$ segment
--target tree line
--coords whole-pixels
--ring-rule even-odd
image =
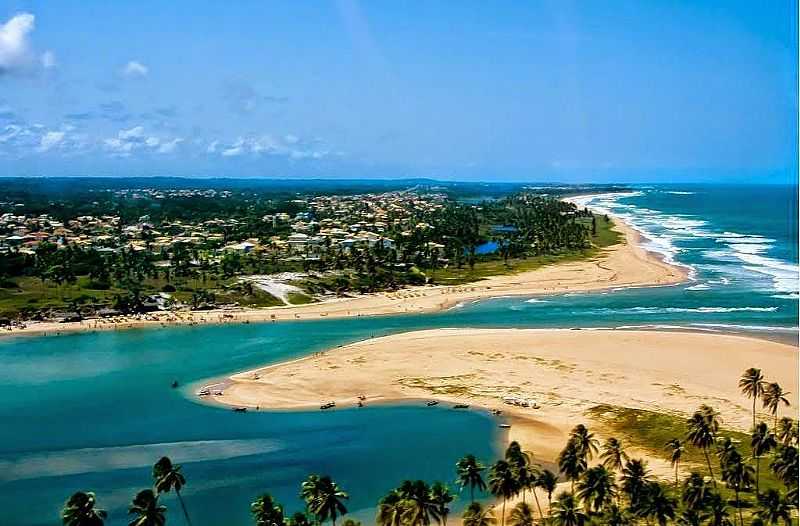
[[[575,425],[556,461],[557,473],[541,466],[531,451],[523,450],[518,442],[511,442],[502,458],[488,466],[471,454],[457,460],[454,479],[460,493],[467,489],[470,499],[461,516],[462,526],[529,526],[540,525],[567,526],[630,526],[641,524],[696,526],[736,526],[791,525],[798,506],[798,424],[793,418],[777,416],[779,406],[789,406],[788,394],[775,382],[766,382],[760,369],[750,368],[743,373],[738,383],[742,393],[753,401],[753,421],[748,452],[722,431],[719,413],[705,403],[687,419],[685,435],[671,439],[664,445],[674,469],[674,482],[657,480],[644,459],[630,457],[622,440],[611,436],[602,443],[584,424]],[[331,477],[311,474],[300,485],[299,495],[306,507],[288,517],[282,505],[266,492],[251,503],[251,515],[256,526],[319,526],[329,521],[332,526],[347,513],[348,494]],[[378,501],[375,523],[380,526],[447,526],[456,492],[448,483],[405,480]],[[186,524],[191,526],[191,519],[180,492],[187,483],[180,466],[163,456],[153,467],[153,487],[136,493],[129,507],[130,526],[165,526],[168,509],[159,502],[159,495],[175,490]],[[60,515],[65,526],[102,526],[108,514],[98,506],[93,492],[77,492],[67,500]],[[688,446],[698,449],[706,461],[707,475],[693,468],[682,480],[679,472]],[[783,486],[783,490],[773,487],[761,491],[761,463],[767,461],[771,475]],[[773,417],[772,427],[757,419],[756,404],[759,400]],[[475,498],[488,492],[499,504],[485,504]],[[360,526],[359,522],[346,518],[343,526]],[[518,500],[509,511],[506,505],[513,499]],[[563,477],[563,489],[553,498]]]

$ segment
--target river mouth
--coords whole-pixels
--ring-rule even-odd
[[[712,206],[699,235],[671,238],[678,259],[698,269],[695,282],[665,287],[484,300],[442,312],[393,316],[309,320],[77,334],[55,338],[3,338],[0,342],[0,417],[9,424],[0,429],[0,463],[8,469],[0,484],[0,522],[30,526],[53,522],[65,498],[77,489],[94,490],[111,514],[109,524],[127,524],[126,505],[135,491],[151,485],[147,458],[161,447],[174,455],[190,479],[185,494],[189,506],[211,524],[247,524],[250,499],[268,490],[293,511],[299,509],[298,482],[311,472],[328,472],[350,492],[352,507],[368,522],[379,496],[405,478],[452,481],[455,459],[468,452],[490,461],[497,453],[498,423],[481,412],[398,405],[347,410],[236,414],[229,409],[196,403],[190,386],[239,371],[293,359],[356,341],[407,331],[445,327],[609,328],[741,332],[797,343],[797,296],[773,288],[785,285],[773,276],[743,269],[741,259],[720,260],[710,247],[731,244],[734,236],[712,237],[704,231],[748,233],[748,227],[721,215],[723,207]],[[793,234],[780,233],[772,220],[749,228],[774,243],[761,254],[776,259],[788,249]],[[642,209],[659,210],[651,200],[677,206],[676,200],[692,197],[679,194],[646,194],[629,202]],[[782,212],[778,208],[747,217],[768,219]],[[681,215],[699,215],[703,209],[688,207]],[[169,496],[164,502],[174,511],[178,503]]]

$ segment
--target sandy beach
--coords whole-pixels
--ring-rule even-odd
[[[354,407],[363,394],[365,404],[434,399],[449,404],[469,404],[472,408],[499,409],[512,425],[507,438],[518,441],[546,461],[552,461],[563,446],[569,430],[578,423],[584,422],[601,436],[605,435],[601,425],[584,416],[587,409],[604,404],[688,415],[704,402],[719,410],[727,427],[746,431],[750,424],[750,406],[737,387],[738,378],[747,367],[761,367],[769,380],[778,382],[791,393],[792,407],[784,413],[794,415],[798,401],[798,350],[793,346],[740,336],[648,331],[502,329],[439,329],[406,333],[358,342],[294,361],[233,375],[221,396],[213,396],[214,401],[235,406],[293,410],[318,408],[321,402],[336,401],[336,408]],[[503,402],[506,396],[534,401],[538,408],[515,407]],[[651,467],[669,477],[670,467],[658,459],[650,459]]]
[[[114,318],[64,323],[47,322],[29,323],[23,328],[0,331],[0,334],[43,334],[52,335],[75,331],[119,330],[133,328],[220,323],[247,323],[251,322],[367,316],[431,312],[447,309],[459,304],[492,297],[516,295],[527,296],[631,287],[659,286],[680,283],[687,279],[686,269],[668,264],[639,246],[639,234],[619,219],[613,227],[624,234],[624,242],[602,250],[599,255],[582,261],[559,263],[512,275],[496,276],[471,284],[458,286],[418,286],[391,292],[374,293],[304,305],[269,308],[201,311],[155,312],[144,315],[119,316]]]

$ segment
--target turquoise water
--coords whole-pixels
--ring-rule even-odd
[[[125,524],[125,506],[136,490],[148,486],[150,464],[164,453],[183,464],[189,483],[184,494],[196,525],[249,524],[248,508],[253,496],[269,490],[292,511],[301,507],[296,497],[299,481],[311,472],[327,472],[352,493],[350,507],[362,519],[371,520],[373,503],[392,486],[407,477],[452,481],[454,461],[468,451],[488,460],[496,454],[491,445],[499,429],[486,414],[414,405],[303,413],[237,413],[197,403],[191,396],[193,383],[262,364],[280,361],[367,337],[430,327],[561,327],[690,326],[699,330],[734,330],[796,336],[797,312],[796,193],[788,187],[694,187],[641,189],[637,194],[598,197],[593,204],[629,219],[665,257],[690,268],[694,281],[676,286],[533,298],[498,298],[431,315],[140,330],[43,338],[11,338],[0,341],[0,448],[0,525],[54,524],[62,501],[76,489],[93,489],[110,513],[109,524]],[[169,384],[177,377],[185,387],[174,391]],[[176,513],[178,504],[170,496],[165,502]]]

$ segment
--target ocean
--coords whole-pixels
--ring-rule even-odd
[[[667,260],[687,267],[692,281],[674,286],[540,297],[495,298],[434,314],[257,324],[149,329],[47,337],[17,337],[0,339],[0,492],[0,524],[32,526],[56,523],[62,502],[75,490],[93,490],[110,514],[107,524],[127,525],[126,506],[137,490],[150,486],[150,465],[165,453],[182,465],[188,480],[184,495],[195,526],[250,524],[249,503],[260,493],[271,492],[291,513],[302,508],[297,496],[300,481],[310,473],[329,473],[351,496],[348,506],[356,517],[370,523],[377,498],[407,477],[454,482],[454,462],[465,453],[473,453],[488,462],[500,453],[493,448],[501,431],[488,414],[415,404],[317,412],[252,412],[241,414],[200,403],[193,395],[198,385],[236,371],[286,360],[360,339],[411,330],[438,327],[475,327],[688,328],[705,331],[743,332],[796,341],[798,311],[797,192],[793,186],[640,186],[630,193],[583,197],[582,202],[625,219],[642,234],[644,244]],[[182,520],[175,497],[166,496],[171,523]],[[169,386],[175,378],[182,383],[177,390]]]

